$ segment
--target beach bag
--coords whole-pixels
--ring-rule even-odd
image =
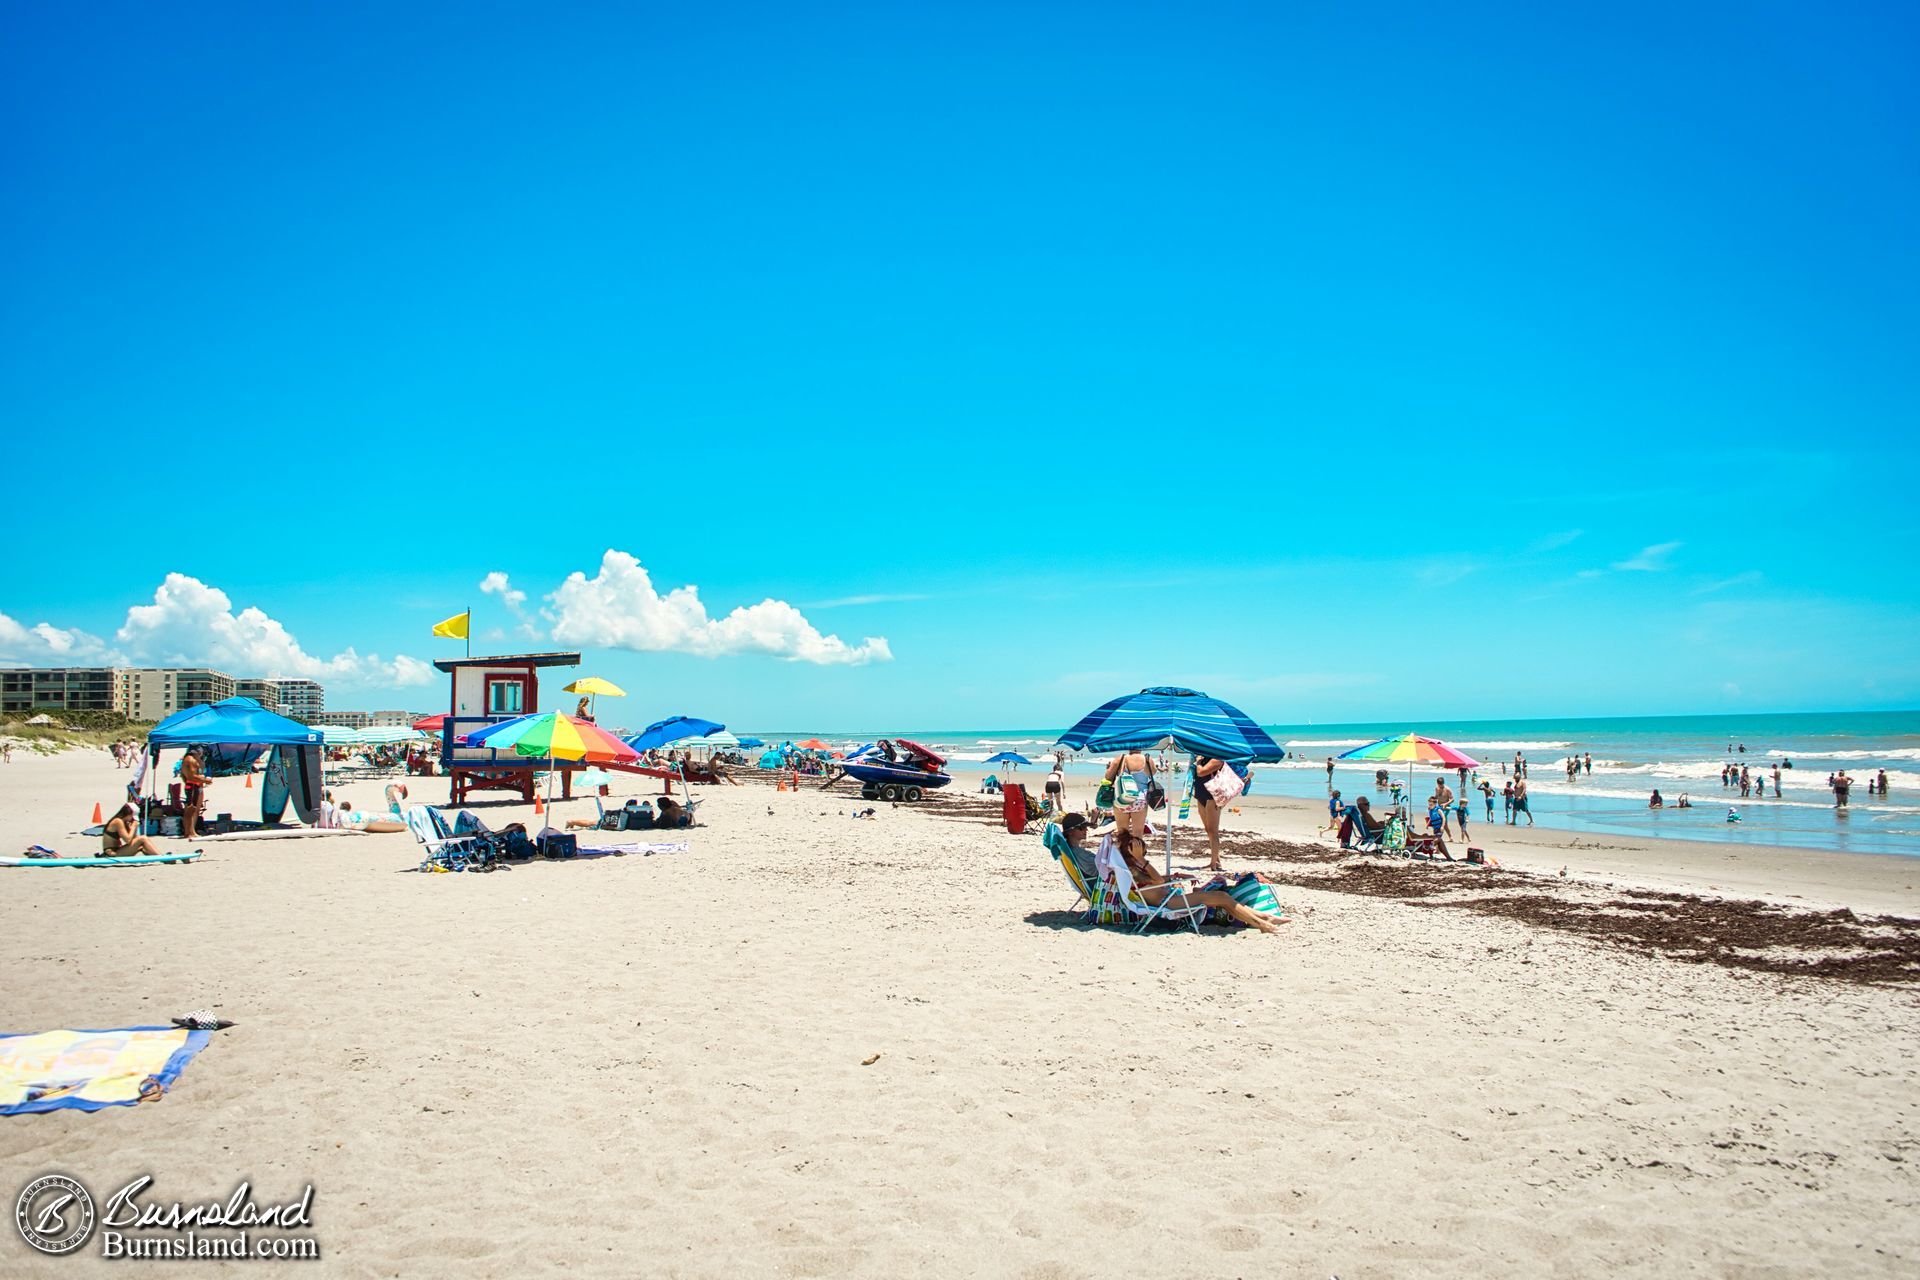
[[[1231,764],[1224,764],[1214,775],[1205,780],[1204,784],[1216,804],[1223,806],[1243,793],[1246,785],[1245,781]]]
[[[1286,912],[1273,893],[1271,887],[1258,879],[1248,879],[1230,887],[1227,892],[1238,902],[1257,912],[1275,916],[1285,916]]]
[[[1166,794],[1163,786],[1156,780],[1149,783],[1146,792],[1146,800],[1149,808],[1156,811],[1164,808],[1166,803]]]
[[[548,835],[540,842],[540,851],[543,857],[550,859],[575,857],[579,851],[576,835],[553,833]]]
[[[1115,788],[1112,781],[1104,781],[1096,791],[1095,804],[1097,808],[1106,809],[1113,808],[1115,801]]]

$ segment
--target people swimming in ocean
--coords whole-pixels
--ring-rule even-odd
[[[1737,809],[1730,807],[1727,814],[1726,822],[1731,823],[1737,823],[1741,821],[1741,817]]]
[[[1664,800],[1660,791],[1657,788],[1652,791],[1648,805],[1649,809],[1657,809],[1664,808]]]
[[[1676,806],[1678,808],[1685,809],[1693,807],[1688,793],[1683,792],[1679,795]]]

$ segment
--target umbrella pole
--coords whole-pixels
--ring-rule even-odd
[[[1171,880],[1171,861],[1173,842],[1173,828],[1177,812],[1169,790],[1166,799],[1167,804],[1164,867],[1164,875]],[[1190,772],[1192,767],[1192,753],[1189,753],[1189,766]]]

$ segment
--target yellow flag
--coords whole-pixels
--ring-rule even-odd
[[[468,637],[470,614],[469,610],[436,624],[432,629],[432,636],[464,639]]]

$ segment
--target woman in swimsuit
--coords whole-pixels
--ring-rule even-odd
[[[1252,909],[1223,891],[1185,888],[1167,882],[1145,859],[1146,845],[1139,835],[1115,831],[1111,845],[1104,844],[1096,858],[1102,877],[1113,883],[1120,894],[1135,892],[1149,903],[1174,907],[1203,906],[1220,910],[1239,923],[1269,934],[1279,932],[1279,921]]]
[[[1144,752],[1135,751],[1122,754],[1109,763],[1105,777],[1114,786],[1114,810],[1118,834],[1133,832],[1144,836],[1148,808],[1146,794],[1154,775],[1153,762]]]
[[[1205,784],[1227,766],[1225,762],[1211,757],[1196,755],[1193,762],[1193,793],[1209,845],[1210,857],[1209,870],[1216,873],[1222,871],[1219,840],[1220,830],[1220,810],[1217,802]]]
[[[123,804],[103,828],[101,857],[162,856],[162,851],[147,837],[136,833],[136,810],[132,804]]]

